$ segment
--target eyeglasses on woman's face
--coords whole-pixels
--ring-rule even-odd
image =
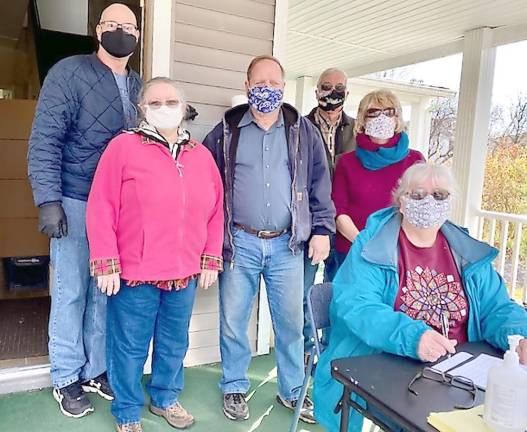
[[[365,116],[368,118],[374,118],[379,116],[383,114],[388,117],[394,117],[396,114],[396,109],[394,108],[382,108],[384,109],[378,108],[371,108],[366,110],[366,112]]]
[[[407,193],[407,196],[414,200],[421,200],[425,198],[430,195],[437,201],[442,201],[448,199],[450,196],[450,192],[446,191],[448,190],[438,188],[431,191],[425,190],[427,189],[417,188]]]
[[[138,29],[136,25],[131,23],[125,23],[121,24],[114,21],[101,21],[99,24],[106,30],[111,32],[115,31],[119,28],[122,28],[123,32],[131,34],[135,33]]]
[[[153,100],[146,103],[143,105],[155,110],[161,108],[162,106],[166,106],[170,108],[177,107],[181,102],[178,100],[174,99],[170,99],[165,101],[157,100]]]

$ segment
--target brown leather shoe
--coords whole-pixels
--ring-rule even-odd
[[[190,427],[194,422],[193,416],[184,409],[179,402],[165,409],[158,408],[150,404],[150,411],[155,415],[163,417],[172,427],[179,429],[184,429]]]
[[[122,425],[117,424],[116,427],[117,432],[143,432],[142,425],[139,423],[128,423],[126,424],[120,424]]]

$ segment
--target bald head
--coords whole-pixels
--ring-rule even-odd
[[[128,23],[132,24],[137,25],[137,19],[135,15],[131,9],[127,6],[123,4],[119,3],[114,3],[105,8],[103,11],[99,22],[112,21],[122,24]]]
[[[101,61],[111,68],[113,64],[118,70],[122,72],[126,66],[128,60],[133,53],[137,45],[139,39],[140,33],[137,27],[137,20],[132,10],[127,6],[121,3],[113,3],[104,9],[101,15],[100,21],[96,27],[96,33],[99,44],[97,55]]]

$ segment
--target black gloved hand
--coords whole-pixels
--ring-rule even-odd
[[[39,231],[51,238],[59,238],[67,236],[68,232],[66,215],[60,202],[51,202],[40,205],[39,224]]]

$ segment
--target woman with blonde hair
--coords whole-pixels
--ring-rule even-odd
[[[188,331],[197,285],[205,289],[215,282],[222,267],[223,222],[223,189],[221,177],[210,152],[201,144],[191,139],[189,132],[181,127],[186,107],[181,92],[172,79],[154,78],[145,84],[139,99],[144,120],[137,128],[120,134],[110,142],[99,162],[87,204],[87,231],[89,243],[92,275],[97,278],[99,288],[108,295],[107,344],[107,364],[109,380],[115,395],[112,408],[119,432],[142,432],[140,420],[144,402],[141,380],[150,342],[153,338],[152,374],[147,384],[151,412],[164,418],[174,428],[187,428],[194,422],[193,416],[180,405],[179,396],[183,389],[183,361],[189,344]]]
[[[503,279],[492,266],[499,251],[489,245],[471,237],[465,229],[448,220],[456,187],[451,171],[443,166],[423,163],[412,166],[404,173],[399,186],[393,195],[394,205],[376,212],[368,218],[366,227],[359,235],[333,283],[333,296],[330,308],[331,334],[328,347],[322,354],[316,369],[314,388],[314,402],[316,419],[329,431],[338,430],[339,416],[333,412],[343,392],[343,386],[331,377],[331,361],[338,358],[362,356],[385,352],[426,362],[435,362],[448,353],[454,353],[458,346],[466,342],[484,341],[501,350],[508,349],[508,335],[522,335],[518,351],[521,364],[527,364],[527,313],[523,307],[510,299]],[[362,416],[356,411],[352,411],[348,431],[358,432],[362,430]],[[364,406],[365,402],[353,393],[352,398]],[[390,426],[387,419],[376,413],[383,420]]]
[[[369,93],[361,100],[355,125],[357,147],[355,151],[342,155],[337,164],[333,184],[332,196],[337,212],[336,254],[338,265],[342,263],[358,233],[364,228],[367,217],[374,212],[389,205],[391,201],[391,194],[405,170],[417,162],[424,161],[423,155],[419,151],[409,149],[409,140],[404,128],[401,105],[398,99],[392,92],[385,90],[377,90]]]

